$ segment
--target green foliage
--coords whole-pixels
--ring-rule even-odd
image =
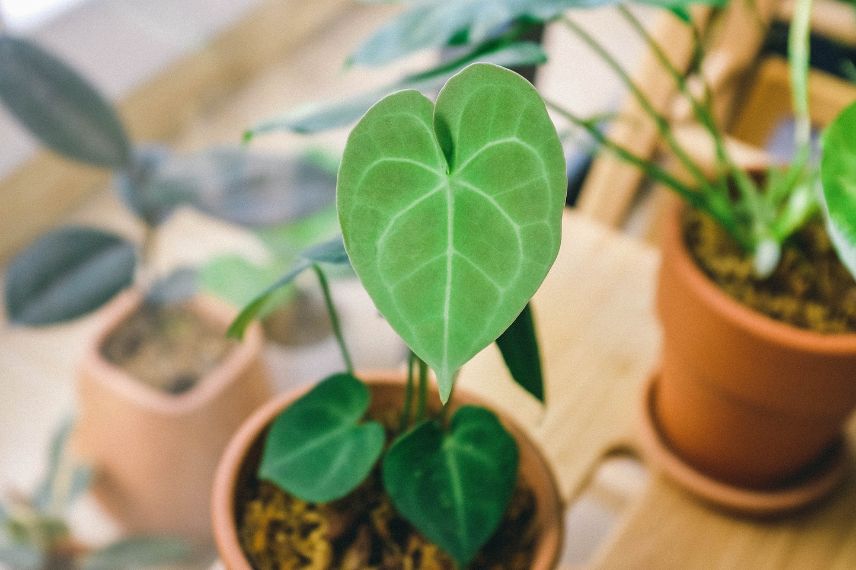
[[[259,474],[260,478],[274,483],[284,489],[308,501],[325,502],[343,497],[360,484],[373,468],[384,446],[385,434],[380,423],[361,421],[369,406],[369,392],[363,384],[349,374],[338,374],[325,379],[304,396],[292,404],[275,419],[266,438]]]
[[[80,227],[67,227],[45,235],[11,261],[7,271],[5,295],[6,309],[11,322],[30,325],[47,325],[76,318],[100,306],[119,291],[130,285],[133,279],[135,263],[135,252],[132,244],[119,236],[99,230]]]
[[[856,103],[852,103],[838,116],[828,128],[823,137],[823,154],[821,168],[823,187],[823,194],[827,215],[827,225],[828,231],[842,262],[856,278],[856,135]]]
[[[543,377],[541,367],[540,356],[531,305],[527,304],[512,324],[496,341],[508,369],[516,383],[522,387],[539,401],[544,402]]]
[[[431,420],[422,423],[396,440],[383,461],[383,478],[385,487],[397,510],[410,521],[428,538],[454,557],[463,566],[470,561],[499,525],[516,484],[518,456],[516,444],[492,413],[482,408],[467,406],[457,410],[447,431]]]
[[[131,146],[120,121],[110,105],[89,82],[60,60],[27,40],[0,34],[0,99],[19,121],[46,146],[70,158],[95,165],[119,168],[129,166]]]
[[[447,400],[456,370],[509,327],[543,280],[558,251],[566,184],[564,158],[558,136],[535,89],[517,74],[489,64],[474,64],[448,81],[438,97],[436,106],[416,91],[398,92],[377,103],[351,131],[340,168],[337,197],[340,222],[352,265],[380,311],[413,351],[437,372],[442,400]]]
[[[489,41],[505,31],[514,22],[541,23],[553,20],[571,8],[588,8],[618,4],[620,0],[460,0],[453,2],[446,0],[427,0],[418,2],[382,27],[364,42],[349,59],[351,63],[366,65],[382,65],[420,50],[464,43],[475,45]],[[694,4],[724,6],[727,0],[692,1],[686,0],[642,0],[642,3],[670,9],[683,19],[689,20],[687,8]]]

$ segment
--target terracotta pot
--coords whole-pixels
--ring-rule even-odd
[[[237,530],[236,498],[245,481],[253,477],[259,462],[266,429],[276,416],[302,394],[302,390],[280,396],[262,408],[249,419],[231,441],[220,462],[215,480],[212,503],[212,512],[215,540],[222,562],[228,570],[251,570],[239,542]],[[553,474],[542,454],[519,426],[506,416],[500,416],[503,426],[515,437],[520,453],[520,472],[534,491],[537,508],[535,523],[539,530],[539,537],[531,570],[546,570],[555,568],[560,555],[563,537],[563,506]],[[404,386],[403,377],[396,373],[361,375],[368,382],[372,395],[370,413],[392,408],[397,409],[403,404]],[[455,393],[453,408],[467,404],[483,405],[483,401],[460,390]],[[432,404],[436,410],[439,406],[435,393]]]
[[[74,442],[77,452],[97,470],[93,491],[103,506],[125,530],[137,533],[177,535],[199,544],[210,542],[209,499],[216,465],[231,435],[252,412],[271,395],[268,375],[261,359],[263,336],[257,324],[249,328],[244,341],[229,352],[224,361],[188,391],[179,395],[172,395],[143,384],[107,361],[100,355],[100,347],[116,327],[139,307],[142,297],[134,291],[121,295],[103,309],[104,324],[85,355],[78,376],[79,418],[75,429]],[[233,309],[210,298],[199,296],[190,303],[195,312],[224,332],[236,313]]]
[[[767,490],[790,487],[811,478],[819,464],[842,453],[842,427],[856,404],[856,334],[824,335],[784,324],[752,310],[728,296],[701,272],[685,246],[681,220],[681,206],[675,201],[664,221],[662,266],[659,277],[657,306],[664,333],[661,373],[653,388],[652,405],[655,425],[667,445],[688,464],[710,478],[738,487]]]

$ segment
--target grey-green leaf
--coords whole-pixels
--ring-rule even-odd
[[[516,443],[492,413],[482,408],[466,406],[456,412],[446,433],[433,421],[424,422],[397,439],[387,453],[383,463],[383,479],[385,488],[397,510],[425,536],[455,558],[460,565],[467,565],[496,530],[503,517],[517,480],[518,454]]]
[[[345,244],[354,268],[378,309],[411,349],[436,371],[442,400],[447,400],[455,371],[508,328],[540,285],[558,252],[566,187],[565,165],[562,147],[542,101],[530,83],[511,71],[490,64],[474,64],[448,81],[434,104],[414,90],[395,93],[373,106],[349,135],[339,175],[337,202]]]
[[[67,453],[68,443],[74,424],[73,419],[69,418],[62,422],[52,438],[48,456],[48,466],[44,476],[33,496],[33,505],[40,513],[59,516],[84,492],[88,489],[92,479],[92,471],[88,466],[74,464],[74,460]],[[70,469],[71,476],[66,480],[59,482],[58,477],[67,475],[66,469]],[[55,495],[57,491],[61,492],[60,496]],[[47,509],[54,509],[50,513]]]
[[[515,382],[540,401],[544,403],[543,379],[539,349],[532,313],[531,305],[528,303],[512,324],[496,341],[506,365]]]
[[[88,81],[59,59],[28,40],[0,34],[0,99],[25,128],[48,147],[69,158],[104,167],[121,168],[130,165],[131,145],[119,119],[108,102]]]
[[[132,243],[112,233],[84,227],[67,227],[44,235],[10,262],[7,272],[5,298],[7,312],[12,322],[30,325],[46,325],[77,318],[99,307],[120,291],[132,283],[135,265],[135,249]]]
[[[382,425],[373,421],[362,421],[371,400],[368,390],[360,381],[348,374],[337,374],[324,380],[282,412],[273,422],[266,439],[259,471],[259,478],[273,483],[302,499],[314,502],[327,502],[345,496],[365,479],[379,458],[386,437]]]
[[[185,266],[176,268],[168,274],[154,282],[146,293],[145,299],[147,303],[157,305],[167,305],[187,300],[196,293],[199,288],[199,274],[195,268]]]
[[[414,89],[424,92],[433,91],[450,77],[473,62],[492,63],[506,67],[513,67],[539,64],[546,62],[546,54],[540,46],[531,42],[516,42],[486,50],[481,48],[473,50],[455,60],[403,78],[385,87],[360,94],[346,100],[329,103],[309,104],[283,116],[256,126],[251,132],[253,136],[264,133],[282,130],[305,134],[313,133],[346,126],[356,121],[375,103],[383,97],[393,92],[404,89]]]
[[[189,559],[191,552],[189,546],[184,542],[175,538],[142,536],[124,539],[111,544],[85,557],[81,563],[82,570],[113,570],[125,568],[139,569],[180,563]]]
[[[821,164],[821,174],[828,232],[841,261],[856,279],[856,135],[856,102],[844,110],[827,129],[823,137],[823,152]]]

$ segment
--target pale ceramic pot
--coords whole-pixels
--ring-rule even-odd
[[[185,393],[173,395],[143,384],[104,359],[99,351],[106,338],[139,307],[142,299],[139,293],[132,291],[122,294],[102,310],[103,326],[91,343],[81,363],[78,378],[79,415],[73,441],[77,453],[95,469],[94,493],[99,502],[124,530],[135,533],[176,535],[200,546],[210,542],[210,494],[217,462],[232,434],[255,409],[270,397],[269,376],[262,359],[263,335],[257,323],[250,327],[243,341],[231,350],[220,365]],[[236,314],[234,309],[209,297],[199,296],[191,301],[192,310],[224,332]]]
[[[252,570],[251,566],[243,552],[238,537],[236,505],[239,491],[248,479],[252,478],[260,460],[262,446],[268,427],[277,415],[306,391],[298,390],[278,397],[253,414],[235,435],[223,456],[217,471],[212,498],[212,517],[216,544],[222,563],[227,570]],[[503,425],[516,440],[519,451],[519,472],[533,490],[536,503],[535,523],[539,537],[536,544],[533,563],[529,570],[550,570],[557,567],[562,548],[564,507],[554,475],[543,455],[521,427],[508,417],[498,413]],[[359,375],[368,384],[372,397],[369,413],[374,414],[382,410],[399,409],[403,403],[404,381],[402,374],[390,372]],[[479,398],[462,390],[456,390],[454,397],[453,410],[462,405],[485,405]],[[438,397],[434,394],[431,404],[435,410],[439,407]]]
[[[703,274],[686,248],[681,220],[682,206],[675,200],[664,220],[662,265],[659,276],[657,307],[664,334],[661,369],[646,391],[643,408],[643,434],[650,450],[669,474],[706,499],[734,509],[759,514],[773,514],[799,508],[828,494],[846,473],[846,447],[843,436],[844,425],[856,406],[856,334],[826,335],[796,328],[763,315],[732,299]]]

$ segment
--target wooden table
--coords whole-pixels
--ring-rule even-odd
[[[572,213],[566,217],[561,251],[554,268],[533,301],[546,372],[547,407],[543,409],[509,380],[494,346],[482,352],[461,374],[462,385],[478,392],[525,423],[537,437],[555,466],[564,498],[572,504],[605,456],[617,451],[637,452],[635,437],[641,386],[657,363],[660,331],[652,308],[658,255],[653,248],[616,233]],[[666,479],[655,474],[596,555],[592,566],[600,568],[799,569],[856,568],[856,477],[852,477],[827,503],[800,515],[770,522],[736,518],[707,507]]]

